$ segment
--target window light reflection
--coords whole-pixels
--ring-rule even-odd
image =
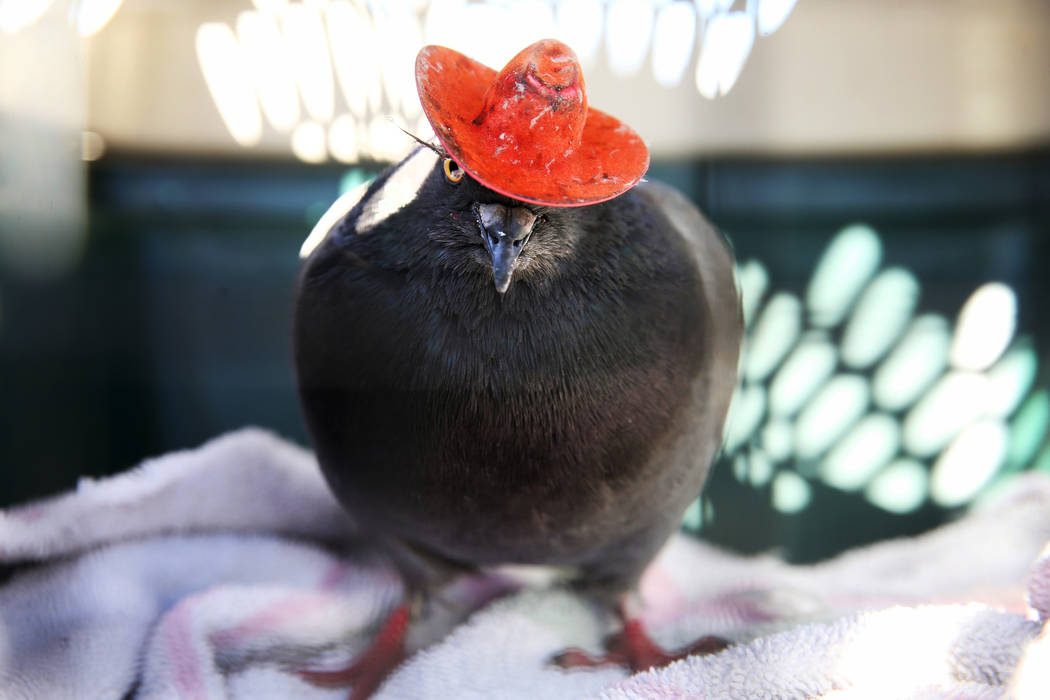
[[[866,225],[852,225],[841,230],[829,243],[812,274],[806,297],[807,316],[802,319],[796,298],[782,291],[761,304],[771,282],[765,267],[756,259],[743,263],[736,272],[748,329],[741,369],[743,387],[734,401],[726,444],[737,480],[761,487],[774,471],[790,473],[809,484],[816,479],[843,491],[860,492],[871,504],[900,515],[921,507],[930,497],[943,508],[966,504],[1017,469],[1050,469],[1050,390],[1033,388],[1038,376],[1038,358],[1030,337],[1013,340],[1017,313],[1015,292],[1001,282],[978,286],[960,312],[956,328],[940,314],[928,313],[913,319],[920,295],[919,279],[903,268],[880,269],[883,248],[877,233]]]
[[[196,51],[206,83],[221,116],[233,138],[243,146],[250,146],[259,142],[262,134],[262,120],[252,87],[251,72],[233,32],[228,25],[221,23],[205,23],[198,28],[196,40]]]
[[[280,14],[280,21],[288,51],[292,71],[299,89],[305,109],[313,120],[327,123],[334,115],[334,82],[325,29],[320,13],[314,8],[298,3],[293,3],[284,7]]]
[[[305,162],[314,164],[324,162],[327,158],[326,134],[323,126],[317,122],[305,121],[296,126],[291,135],[291,147],[296,157]]]
[[[607,9],[605,26],[606,32],[605,48],[610,70],[616,75],[623,77],[629,77],[638,73],[646,57],[654,24],[654,6],[650,0],[612,0]]]
[[[284,46],[284,41],[274,16],[256,11],[244,11],[237,18],[237,36],[247,64],[251,69],[254,87],[267,120],[276,130],[283,132],[290,131],[299,120],[299,97]]]
[[[357,127],[354,119],[349,114],[341,114],[335,118],[329,128],[328,135],[328,144],[331,155],[338,161],[349,164],[356,162],[359,157]]]
[[[1008,463],[1011,468],[1020,468],[1032,461],[1050,428],[1050,395],[1045,388],[1032,394],[1021,407],[1010,423],[1010,443],[1008,457]]]
[[[348,0],[332,0],[325,11],[326,23],[329,46],[340,88],[351,113],[359,119],[364,119],[369,110],[378,111],[382,103],[382,87],[379,80],[379,68],[374,30],[370,16],[360,10]]]
[[[740,291],[743,314],[746,326],[750,326],[764,295],[769,282],[768,274],[765,268],[758,260],[750,259],[737,268],[737,283]]]
[[[0,29],[6,33],[13,34],[33,24],[45,13],[52,3],[52,0],[0,0]]]
[[[756,321],[748,346],[748,350],[743,368],[743,376],[750,381],[762,381],[774,370],[798,339],[801,329],[801,302],[794,296],[788,293],[779,293],[770,299]]]
[[[556,30],[558,38],[573,48],[580,60],[585,62],[594,58],[601,44],[603,21],[603,3],[599,0],[564,0],[557,3],[555,8],[556,18]]]
[[[990,384],[988,410],[990,414],[1002,417],[1012,414],[1031,388],[1035,380],[1038,364],[1035,350],[1031,342],[1026,339],[1010,350],[986,373]]]
[[[727,94],[732,88],[740,74],[754,43],[754,24],[747,12],[730,12],[715,16],[708,24],[701,43],[695,78],[696,89],[709,100]]]
[[[674,2],[661,8],[658,12],[653,33],[652,66],[653,76],[657,83],[664,87],[673,88],[680,83],[692,57],[696,31],[696,14],[692,3]]]
[[[696,89],[711,99],[731,90],[754,44],[758,2],[743,11],[732,11],[733,0],[691,2],[660,0],[434,0],[424,3],[381,3],[352,0],[253,0],[258,15],[279,22],[285,71],[274,70],[279,51],[261,53],[258,47],[249,49],[259,76],[277,76],[283,71],[292,74],[302,102],[264,95],[266,90],[288,94],[283,77],[270,84],[262,77],[255,84],[267,118],[280,132],[292,129],[297,120],[292,116],[298,108],[302,119],[329,124],[343,108],[356,118],[358,158],[397,159],[406,151],[369,142],[376,116],[397,119],[403,126],[410,126],[421,112],[415,92],[413,64],[416,51],[424,44],[440,44],[456,49],[489,66],[502,66],[518,48],[545,36],[554,36],[571,45],[585,66],[600,55],[598,48],[605,44],[604,58],[612,74],[635,77],[647,60],[651,60],[653,80],[662,86],[676,87],[696,54]],[[37,5],[0,0],[0,25],[22,26],[18,9]],[[777,27],[795,3],[760,8],[767,32]],[[82,5],[115,12],[122,0],[83,0]],[[234,138],[244,146],[254,142],[241,132]],[[335,98],[336,81],[344,98],[338,105]]]
[[[857,224],[845,228],[836,235],[825,250],[815,268],[807,290],[806,303],[811,322],[818,327],[830,327],[836,325],[844,319],[854,300],[878,268],[882,257],[882,244],[877,234],[869,226]]]
[[[753,488],[761,488],[767,484],[773,478],[774,470],[774,465],[766,454],[760,449],[756,449],[751,452],[748,461],[748,477],[750,484]]]
[[[91,36],[97,33],[108,23],[123,4],[123,0],[80,0],[76,5],[76,27],[79,35],[85,37]]]
[[[1012,340],[1016,325],[1017,303],[1013,290],[1005,284],[994,282],[980,286],[965,303],[959,314],[951,349],[951,362],[956,368],[977,371],[986,369],[997,360]]]
[[[377,50],[379,54],[383,88],[393,111],[414,119],[421,111],[415,83],[415,57],[422,43],[422,31],[414,11],[409,5],[392,3],[374,11]]]
[[[861,369],[871,366],[887,352],[908,324],[913,315],[919,296],[919,283],[912,273],[901,268],[890,268],[878,274],[862,294],[846,326],[842,340],[842,359],[850,367]]]
[[[781,513],[790,514],[801,512],[808,506],[812,497],[811,488],[805,479],[792,472],[782,470],[774,479],[772,489],[772,506]]]
[[[778,30],[783,25],[798,0],[761,0],[758,4],[757,17],[758,33],[763,36],[771,34]]]
[[[894,461],[874,477],[865,490],[866,500],[879,507],[894,514],[906,514],[919,508],[926,500],[929,479],[926,467],[918,461],[906,458]]]
[[[766,410],[766,397],[764,388],[759,385],[738,387],[733,397],[726,423],[723,451],[731,452],[748,440],[759,426]]]
[[[937,315],[928,314],[919,317],[912,322],[904,336],[877,369],[873,379],[873,393],[875,401],[880,407],[893,411],[902,409],[913,404],[922,394],[941,374],[947,365],[947,356],[950,340],[947,320]]]
[[[831,376],[837,364],[837,352],[835,347],[828,339],[825,333],[811,331],[804,336],[778,370],[770,385],[770,408],[773,413],[780,416],[793,416],[802,406]]]
[[[259,11],[276,14],[280,12],[288,3],[288,0],[252,0],[252,2]]]
[[[876,413],[865,416],[832,448],[820,465],[819,472],[826,484],[842,490],[851,491],[863,488],[897,453],[900,442],[900,429],[897,420],[890,416]]]
[[[790,458],[793,453],[793,437],[791,425],[787,420],[774,418],[767,423],[761,431],[761,444],[766,454],[775,462],[781,462]]]
[[[973,424],[963,430],[937,460],[931,472],[930,483],[930,494],[932,499],[942,506],[951,507],[967,503],[990,481],[1004,461],[1008,440],[1007,428],[998,420],[985,420]]]
[[[870,389],[866,380],[859,375],[841,374],[831,379],[803,409],[796,424],[795,441],[797,456],[804,460],[820,457],[866,412],[870,398]]]
[[[943,377],[924,395],[907,415],[904,423],[903,444],[911,454],[921,457],[932,457],[940,450],[961,430],[981,415],[985,408],[989,391],[988,380],[983,374],[953,371]]]

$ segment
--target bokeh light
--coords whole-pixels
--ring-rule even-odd
[[[86,37],[96,34],[110,21],[123,4],[123,0],[79,0],[75,6],[75,22],[77,31],[80,36]]]
[[[911,319],[919,297],[919,284],[914,275],[908,271],[900,268],[890,268],[879,273],[863,292],[845,328],[841,343],[843,361],[852,368],[863,369],[872,365],[884,355],[898,338]]]
[[[320,12],[315,8],[299,3],[290,3],[281,9],[279,17],[293,74],[302,100],[311,119],[326,123],[334,117],[334,81],[332,65],[328,50],[327,36]]]
[[[765,414],[766,402],[765,389],[760,385],[746,385],[739,388],[734,395],[726,423],[726,435],[724,441],[724,448],[727,452],[731,452],[743,444],[756,430]]]
[[[989,388],[987,410],[990,414],[1002,417],[1013,413],[1035,382],[1038,363],[1035,350],[1031,342],[1022,341],[1006,353],[987,373]]]
[[[843,320],[857,296],[877,269],[881,261],[882,247],[880,239],[871,227],[864,225],[853,225],[842,230],[831,242],[822,255],[816,266],[807,290],[806,304],[811,324],[820,327],[828,327],[836,325]]]
[[[801,303],[796,297],[787,293],[780,293],[771,298],[756,321],[750,337],[743,367],[743,376],[750,381],[762,381],[773,371],[796,342],[800,333],[802,324]]]
[[[1010,442],[1008,454],[1008,464],[1013,468],[1021,467],[1033,459],[1037,451],[1044,440],[1050,427],[1050,395],[1045,388],[1033,393],[1020,408],[1010,424]]]
[[[0,0],[0,30],[9,34],[13,34],[31,25],[43,15],[51,5],[53,0]]]
[[[341,114],[335,118],[329,128],[328,137],[329,150],[334,158],[341,162],[350,164],[355,162],[359,159],[358,138],[358,129],[356,121],[348,114]]]
[[[761,430],[760,440],[761,446],[766,455],[774,462],[779,462],[787,460],[792,456],[794,449],[794,438],[790,422],[784,419],[772,418]]]
[[[673,88],[680,83],[691,59],[695,42],[696,28],[696,16],[694,6],[686,2],[675,2],[664,6],[658,10],[653,35],[652,64],[653,76],[657,83],[668,88]]]
[[[238,15],[236,26],[238,41],[244,53],[244,58],[252,73],[253,84],[265,117],[274,128],[282,132],[290,131],[300,119],[299,98],[294,77],[290,68],[282,34],[274,16],[256,11],[245,11]]]
[[[926,499],[929,478],[926,466],[913,459],[903,458],[894,461],[874,477],[865,490],[866,498],[873,504],[889,512],[897,514],[906,514],[918,509]]]
[[[586,62],[594,58],[600,47],[603,34],[603,0],[563,0],[556,4],[556,34],[558,38],[573,48],[582,62]]]
[[[798,0],[759,0],[758,4],[757,19],[758,33],[763,36],[771,34],[778,30],[784,23]]]
[[[292,150],[296,157],[307,163],[321,163],[327,159],[326,131],[320,123],[309,121],[305,121],[298,124],[293,131],[291,139]]]
[[[985,407],[989,389],[987,377],[978,373],[951,371],[940,379],[918,402],[905,418],[903,433],[903,445],[911,454],[921,457],[930,457],[942,449],[960,430],[980,416]]]
[[[341,90],[351,114],[358,119],[364,119],[370,111],[378,111],[382,103],[382,87],[379,79],[378,52],[375,45],[375,33],[370,16],[360,10],[348,0],[333,0],[326,9],[326,23],[330,50]]]
[[[801,512],[809,505],[812,495],[810,485],[800,476],[790,471],[783,471],[777,474],[773,482],[771,500],[774,509],[783,513],[790,514]]]
[[[95,161],[102,157],[106,149],[105,141],[101,135],[96,132],[88,130],[81,131],[81,159],[84,161]]]
[[[768,274],[764,266],[757,260],[749,260],[739,266],[737,270],[737,283],[740,291],[743,314],[746,325],[750,326],[757,310],[762,300],[769,282]]]
[[[424,3],[361,3],[348,0],[259,0],[237,23],[241,52],[226,46],[210,52],[209,64],[226,60],[230,66],[209,65],[204,74],[220,112],[236,142],[246,147],[259,143],[251,118],[232,114],[251,111],[230,81],[218,76],[244,74],[246,65],[256,75],[249,88],[257,95],[269,124],[280,133],[293,132],[299,119],[327,124],[345,112],[353,116],[357,159],[397,160],[406,155],[412,144],[405,140],[398,149],[371,139],[384,139],[383,130],[370,128],[380,116],[411,127],[421,111],[415,90],[414,57],[423,44],[439,44],[454,48],[489,66],[499,67],[523,46],[544,37],[557,37],[572,47],[585,66],[602,57],[613,75],[637,79],[648,60],[654,83],[669,88],[677,87],[695,59],[695,88],[708,99],[730,92],[750,55],[757,33],[767,35],[781,27],[795,2],[764,2],[744,11],[732,9],[734,2],[723,0],[691,3],[656,0],[498,0],[487,1],[435,0]],[[329,142],[331,156],[344,162],[352,151]],[[94,0],[98,8],[115,11],[121,0]],[[9,10],[11,26],[24,24],[19,11]],[[288,89],[290,75],[298,92],[293,98]],[[0,0],[0,22],[9,3]],[[334,92],[338,82],[341,99]]]
[[[801,412],[796,423],[795,439],[796,453],[800,459],[806,460],[818,458],[834,444],[866,411],[870,400],[870,389],[868,381],[862,376],[854,374],[838,374],[827,382]]]
[[[942,317],[928,314],[915,319],[904,336],[888,357],[877,369],[873,379],[873,393],[876,404],[887,410],[900,410],[914,403],[925,390],[939,377],[946,367],[950,336],[948,322]]]
[[[947,449],[942,453],[933,466],[930,479],[930,496],[935,502],[948,507],[963,505],[972,499],[993,477],[1005,458],[1008,441],[1008,430],[999,420],[984,420],[975,423],[962,430]]]
[[[951,364],[960,369],[979,371],[987,368],[997,360],[1012,340],[1016,324],[1017,302],[1013,290],[1003,283],[989,283],[978,288],[967,301],[959,313],[950,353]]]
[[[648,50],[654,22],[654,3],[650,0],[611,0],[607,8],[606,21],[606,39],[605,46],[610,68],[614,74],[623,77],[631,77],[639,72],[645,60]]]
[[[1000,281],[979,285],[961,306],[954,325],[940,313],[921,312],[921,283],[910,270],[895,266],[880,270],[884,245],[873,227],[853,223],[831,237],[810,278],[804,306],[790,291],[777,291],[765,264],[753,259],[739,264],[737,275],[747,327],[739,387],[734,398],[725,446],[736,480],[758,490],[771,486],[770,499],[774,509],[787,515],[809,506],[815,480],[846,494],[855,494],[886,513],[905,515],[932,503],[941,508],[957,508],[988,492],[1007,473],[1021,469],[1050,468],[1050,391],[1037,385],[1038,356],[1030,337],[1015,338],[1018,311],[1015,291]]]
[[[800,341],[778,371],[770,386],[770,408],[773,413],[780,416],[793,416],[802,406],[833,373],[838,362],[837,351],[825,333],[809,331]]]
[[[206,82],[221,116],[233,138],[242,146],[250,146],[259,142],[262,134],[262,120],[253,88],[252,69],[245,58],[237,40],[229,26],[221,23],[205,23],[198,28],[196,44],[197,55]]]
[[[726,94],[730,91],[738,78],[754,43],[755,33],[754,23],[748,12],[730,12],[715,16],[707,25],[700,51],[695,77],[695,84],[700,94],[709,99],[713,99]]]
[[[885,414],[873,413],[862,418],[830,451],[819,466],[818,473],[825,483],[841,490],[852,491],[865,487],[878,472],[883,467],[897,454],[900,444],[900,426],[894,418]]]

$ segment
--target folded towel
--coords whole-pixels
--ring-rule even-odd
[[[742,558],[686,536],[673,537],[641,579],[642,618],[657,641],[670,648],[709,633],[735,641],[726,651],[634,675],[618,668],[564,670],[549,665],[550,656],[571,645],[597,650],[611,623],[608,616],[561,587],[523,587],[483,605],[513,579],[506,571],[465,576],[443,589],[411,633],[412,655],[377,692],[377,698],[867,698],[1050,698],[1050,547],[1050,475],[1020,475],[1004,493],[956,522],[923,536],[876,544],[813,566],[791,566],[768,556]],[[0,561],[17,569],[0,588],[0,698],[343,698],[347,691],[309,686],[293,671],[341,666],[361,650],[403,592],[397,573],[372,553],[326,488],[311,454],[259,429],[246,429],[215,439],[198,449],[162,456],[114,478],[82,481],[74,492],[0,513]]]

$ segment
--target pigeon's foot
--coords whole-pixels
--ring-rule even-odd
[[[346,668],[327,671],[299,670],[297,674],[311,684],[322,687],[340,687],[351,686],[350,700],[365,700],[373,694],[392,671],[398,667],[405,658],[405,640],[412,616],[410,603],[405,602],[400,605],[389,615],[368,647]]]
[[[622,666],[636,672],[662,667],[687,656],[714,654],[730,646],[730,641],[720,637],[708,635],[675,650],[665,650],[654,641],[646,631],[639,618],[624,619],[622,632],[609,637],[605,643],[607,653],[595,655],[575,647],[564,650],[551,659],[553,664],[566,668],[588,668],[612,665]]]

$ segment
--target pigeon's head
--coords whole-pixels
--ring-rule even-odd
[[[331,233],[358,238],[361,242],[374,241],[378,252],[393,267],[404,267],[420,270],[441,270],[449,275],[494,286],[496,294],[504,295],[516,279],[530,278],[534,281],[556,275],[572,257],[583,230],[578,224],[590,207],[562,208],[521,201],[490,189],[465,172],[441,147],[425,144],[373,181],[341,196],[317,224],[299,253],[305,258]]]
[[[426,263],[418,269],[435,267],[460,273],[480,264],[488,267],[497,292],[505,295],[513,281],[555,275],[572,254],[588,214],[580,213],[623,194],[641,179],[649,164],[648,150],[639,136],[620,120],[590,107],[579,62],[569,46],[549,38],[524,48],[499,72],[447,47],[425,46],[416,58],[416,84],[422,107],[433,128],[437,144],[427,143],[357,196],[361,206],[349,223],[360,236],[387,226],[399,232],[390,263],[396,267],[411,260]],[[348,212],[356,200],[333,205],[333,215]],[[320,238],[337,220],[322,219]],[[419,248],[423,240],[437,246],[437,251]]]
[[[575,224],[589,207],[567,209],[518,200],[493,190],[479,182],[438,147],[420,149],[411,158],[418,158],[420,169],[431,163],[431,171],[407,207],[419,221],[425,222],[425,230],[420,231],[436,249],[431,250],[431,261],[455,272],[473,276],[479,273],[490,280],[498,294],[505,294],[514,281],[525,279],[536,281],[556,275],[572,257],[582,230]]]
[[[427,235],[430,240],[442,247],[450,265],[471,264],[485,270],[484,274],[492,279],[496,292],[504,295],[515,278],[553,274],[561,262],[571,257],[579,231],[568,223],[569,214],[556,208],[518,200],[499,193],[481,184],[446,155],[439,153],[434,168],[439,171],[428,183],[433,189],[421,192],[422,201],[433,205],[440,216],[431,222]]]
[[[639,181],[649,165],[648,151],[640,136],[619,120],[589,106],[580,62],[571,48],[558,40],[544,39],[524,48],[498,72],[448,47],[426,46],[416,55],[416,85],[421,104],[440,145],[436,150],[445,179],[463,190],[490,263],[497,292],[504,294],[514,278],[547,272],[574,249],[573,226],[567,224],[579,218],[563,210],[590,207],[621,195]]]

